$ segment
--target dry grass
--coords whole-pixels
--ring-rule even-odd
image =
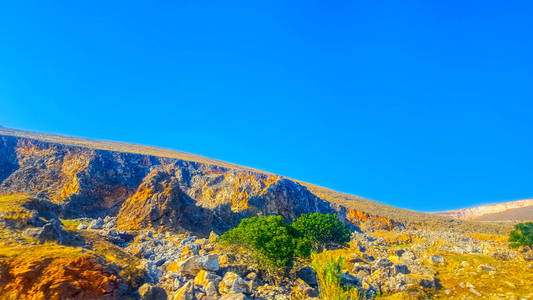
[[[345,300],[349,299],[354,300],[359,298],[357,289],[351,288],[346,289],[341,286],[340,281],[339,273],[343,272],[346,268],[346,261],[343,256],[338,256],[339,253],[329,252],[328,251],[313,255],[312,262],[313,269],[317,272],[317,277],[320,293],[320,299],[329,300]]]
[[[487,255],[475,254],[466,254],[462,255],[447,253],[441,253],[445,258],[445,263],[441,264],[435,266],[438,273],[438,277],[443,288],[437,292],[436,296],[447,298],[460,298],[465,297],[469,299],[477,298],[484,299],[529,298],[533,297],[533,273],[530,266],[521,259],[517,259],[509,261],[504,261],[496,259]],[[487,265],[496,269],[492,272],[482,271],[479,265]],[[477,296],[469,289],[468,284],[472,284],[475,290],[483,296]],[[450,291],[448,295],[444,291]],[[460,287],[462,283],[465,287]]]

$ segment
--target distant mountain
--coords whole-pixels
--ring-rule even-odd
[[[494,204],[484,205],[461,209],[439,212],[435,213],[436,215],[454,218],[464,220],[491,221],[529,221],[533,220],[533,199],[528,199],[522,200]]]

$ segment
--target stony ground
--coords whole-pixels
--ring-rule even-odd
[[[388,231],[368,231],[354,234],[347,248],[325,251],[319,255],[330,257],[345,257],[345,263],[342,278],[343,285],[357,288],[360,298],[378,298],[413,299],[436,298],[461,299],[533,299],[533,253],[509,249],[504,236],[484,235],[466,235],[443,231],[412,230],[405,229]],[[120,246],[126,252],[139,259],[141,265],[146,271],[145,282],[138,291],[142,299],[244,299],[308,299],[320,296],[315,272],[308,266],[310,262],[299,262],[291,272],[277,277],[267,276],[258,266],[248,263],[245,253],[234,248],[223,247],[216,242],[217,235],[212,232],[208,239],[185,234],[174,234],[167,232],[140,231],[131,242],[129,233],[117,231],[113,228],[116,219],[108,218],[104,220],[93,220],[86,227],[87,219],[77,227],[78,231],[92,232]]]

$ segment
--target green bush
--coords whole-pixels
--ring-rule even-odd
[[[312,245],[313,249],[317,250],[324,246],[335,244],[343,246],[350,240],[351,233],[347,226],[338,219],[336,215],[330,214],[310,213],[312,214],[303,214],[291,224],[291,227],[299,233],[301,237],[309,241]]]
[[[510,247],[517,248],[521,246],[525,246],[533,249],[533,222],[528,222],[526,223],[520,223],[515,225],[513,230],[510,234],[509,239],[510,243]]]
[[[224,243],[245,247],[253,252],[253,256],[260,264],[269,269],[286,267],[290,265],[295,257],[301,257],[305,258],[310,256],[312,246],[321,245],[327,243],[334,243],[343,244],[349,240],[350,233],[346,226],[337,219],[335,215],[327,214],[314,214],[303,215],[291,224],[288,224],[280,215],[254,217],[242,220],[239,225],[220,236],[219,240]]]
[[[293,231],[281,216],[262,216],[260,217],[254,217],[247,219],[243,219],[239,225],[223,234],[220,238],[221,241],[226,242],[230,244],[242,246],[258,252],[257,258],[267,258],[274,267],[284,267],[292,262],[297,244],[295,240]]]

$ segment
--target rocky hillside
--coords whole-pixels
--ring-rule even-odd
[[[55,205],[59,216],[66,218],[118,216],[118,226],[123,229],[160,228],[208,234],[211,230],[222,231],[237,224],[240,219],[260,214],[279,214],[289,219],[310,212],[335,212],[330,204],[311,193],[307,188],[294,181],[279,176],[248,170],[244,168],[232,168],[227,165],[142,154],[96,149],[83,146],[49,142],[38,139],[2,135],[0,139],[0,191],[4,194],[21,192],[34,195]]]
[[[435,213],[442,216],[451,217],[464,220],[502,221],[524,221],[533,220],[533,215],[532,211],[533,207],[533,199],[528,199],[524,200],[514,201],[502,203],[477,206],[463,209],[461,209],[441,212]]]
[[[59,215],[67,218],[119,216],[119,226],[124,229],[142,226],[171,226],[173,230],[197,231],[205,233],[212,229],[219,232],[235,225],[241,218],[259,214],[280,214],[287,218],[292,218],[306,212],[335,212],[344,219],[351,209],[362,213],[352,213],[351,223],[360,225],[370,219],[353,220],[353,215],[361,216],[366,214],[391,220],[391,225],[397,222],[407,225],[440,228],[443,224],[461,229],[492,232],[508,231],[510,227],[462,222],[452,222],[446,217],[402,209],[352,195],[337,192],[321,187],[261,171],[191,154],[154,147],[31,132],[0,127],[0,194],[19,192],[29,193],[57,205]]]
[[[506,235],[509,231],[499,223],[466,221],[401,209],[359,197],[340,193],[280,176],[184,153],[150,147],[33,133],[0,128],[0,299],[204,299],[329,299],[321,281],[322,268],[330,266],[332,258],[346,258],[341,268],[339,290],[349,289],[357,293],[357,299],[374,299],[378,294],[393,299],[461,298],[531,299],[533,291],[530,285],[533,253],[508,249],[506,236],[485,234],[503,230]],[[344,246],[325,249],[316,257],[296,261],[281,274],[272,274],[254,259],[250,249],[220,243],[217,235],[237,225],[242,218],[261,215],[280,215],[289,220],[310,212],[334,213],[353,229],[351,241]]]

